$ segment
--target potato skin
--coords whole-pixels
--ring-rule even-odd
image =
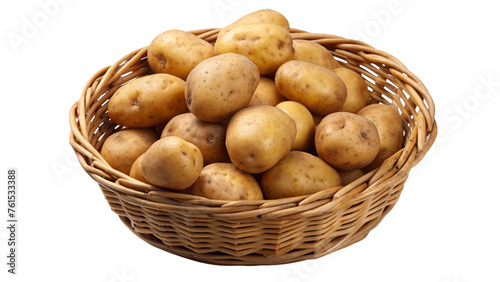
[[[203,168],[199,177],[190,188],[190,194],[201,196],[211,199],[236,201],[239,200],[263,200],[263,195],[258,182],[254,178],[251,174],[242,171],[230,163],[212,163]]]
[[[248,106],[266,105],[275,106],[279,103],[287,100],[279,93],[273,80],[267,77],[263,76],[259,79],[259,83],[250,101],[247,105]]]
[[[289,32],[290,30],[289,22],[284,15],[274,10],[270,9],[263,9],[247,14],[229,25],[225,27],[220,30],[218,36],[222,36],[230,30],[239,25],[255,24],[259,23],[263,23],[274,24],[282,27]]]
[[[290,33],[282,27],[274,24],[262,23],[254,24],[238,25],[230,30],[225,34],[218,37],[214,46],[215,54],[234,53],[240,54],[249,58],[252,62],[256,64],[261,75],[266,75],[274,73],[283,63],[293,59],[294,52],[292,39]]]
[[[130,171],[129,175],[133,178],[148,184],[150,184],[145,178],[143,174],[142,175],[141,164],[144,154],[143,154],[137,158],[132,165]]]
[[[307,108],[301,104],[297,102],[291,101],[284,101],[275,106],[277,108],[283,111],[291,117],[295,122],[297,130],[295,141],[293,146],[291,150],[304,151],[308,149],[314,144],[315,126],[314,118]]]
[[[319,158],[308,153],[299,151],[291,151],[273,167],[263,173],[261,181],[261,188],[266,199],[275,199],[298,196],[307,195],[312,194],[325,189],[336,187],[340,189],[341,181],[340,177],[336,170]]]
[[[356,114],[345,112],[336,112],[324,117],[317,127],[315,138],[316,149],[319,157],[337,169],[348,170],[365,167],[373,161],[379,150],[380,146],[380,142],[377,129],[373,122],[363,117]]]
[[[102,156],[111,167],[125,174],[129,175],[132,166],[136,159],[140,157],[152,144],[158,140],[157,135],[152,131],[145,129],[124,129],[110,135],[104,142],[100,152]]]
[[[380,149],[374,160],[366,169],[370,170],[379,167],[382,163],[382,162],[402,148],[403,140],[403,126],[402,128],[403,121],[397,110],[388,105],[382,104],[372,104],[365,107],[358,112],[358,115],[362,116],[372,121],[376,126],[379,134],[380,142]]]
[[[257,67],[247,58],[241,55],[232,53],[228,53],[215,56],[204,61],[197,65],[189,75],[186,81],[185,98],[189,109],[198,119],[208,122],[221,122],[230,118],[234,113],[248,104],[252,96],[258,85],[260,77]]]
[[[296,128],[295,123],[291,117],[281,110],[271,106],[263,105],[244,108],[236,113],[230,120],[227,128],[226,137],[226,145],[230,159],[235,166],[244,171],[255,174],[260,173],[268,169],[274,165],[291,150],[296,136]]]
[[[342,107],[338,110],[347,112],[356,113],[364,107],[370,103],[371,97],[365,81],[360,74],[352,70],[342,67],[340,67],[333,70],[342,80],[346,86],[347,90],[347,95],[346,100]]]
[[[141,169],[142,173],[148,182],[154,185],[175,190],[182,190],[191,186],[194,182],[198,178],[203,167],[203,157],[199,149],[194,145],[176,136],[169,136],[160,139],[153,144],[144,154],[141,164]]]
[[[212,45],[206,41],[198,37],[191,33],[179,30],[168,30],[156,36],[148,47],[147,56],[148,64],[155,73],[165,73],[173,75],[185,80],[192,69],[200,62],[214,55],[214,50]]]
[[[210,123],[202,121],[197,118],[191,113],[184,113],[172,118],[162,131],[161,138],[169,136],[177,136],[197,146],[203,155],[204,165],[219,162],[228,162],[229,160],[225,144],[226,130],[226,124],[222,123]]]
[[[351,170],[337,170],[338,173],[341,179],[341,185],[344,186],[349,184],[360,177],[364,175],[364,172],[360,169],[353,169]]]
[[[295,51],[294,56],[294,60],[306,61],[332,70],[338,68],[340,63],[336,60],[333,56],[325,47],[313,41],[294,39],[293,42],[293,46]]]
[[[321,115],[325,116],[329,114],[337,111],[341,108],[345,101],[347,96],[347,89],[341,78],[332,71],[324,67],[319,66],[312,63],[296,60],[292,60],[282,65],[276,73],[275,82],[279,92],[289,100],[295,101],[300,103],[307,107],[313,114]]]
[[[132,128],[143,127],[150,127],[167,121],[179,114],[187,111],[187,106],[184,98],[185,82],[180,78],[167,74],[152,74],[133,80],[119,88],[112,96],[109,101],[108,109],[111,120],[117,124]]]

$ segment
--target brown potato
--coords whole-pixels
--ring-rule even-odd
[[[198,37],[191,33],[179,30],[168,30],[158,35],[151,43],[148,47],[147,56],[148,63],[152,70],[157,73],[165,73],[173,75],[185,80],[192,69],[200,62],[214,55],[214,50],[212,45],[206,41]]]
[[[267,77],[261,76],[259,82],[259,83],[250,101],[247,105],[248,106],[266,105],[275,106],[279,103],[285,101],[285,98],[281,95],[277,89],[273,80]]]
[[[111,120],[117,124],[132,128],[143,127],[149,127],[166,122],[176,115],[187,111],[187,106],[184,98],[185,82],[180,78],[167,74],[152,74],[131,81],[118,89],[112,96],[109,101],[108,109]]]
[[[230,163],[212,163],[203,168],[199,177],[190,188],[190,194],[201,196],[211,199],[236,201],[239,200],[262,200],[263,198],[262,192],[258,183],[251,174],[242,171]]]
[[[380,150],[372,163],[368,165],[366,169],[369,170],[379,167],[384,161],[402,148],[403,144],[403,121],[397,110],[391,106],[383,104],[372,104],[365,107],[358,112],[358,115],[362,116],[372,121],[376,126],[379,134],[380,142]]]
[[[380,142],[377,129],[373,122],[363,117],[356,114],[345,112],[336,112],[325,117],[320,123],[317,128],[315,139],[316,149],[319,157],[337,169],[348,170],[365,167],[375,159],[380,147]]]
[[[314,143],[315,127],[315,123],[313,117],[307,108],[301,104],[297,102],[291,101],[284,101],[275,106],[277,108],[283,111],[287,114],[294,120],[296,125],[297,131],[294,143],[291,150],[295,150],[302,151],[306,150],[311,147]]]
[[[102,156],[111,167],[125,174],[129,175],[132,166],[136,159],[142,155],[158,138],[154,132],[146,129],[125,129],[114,133],[107,138],[104,142],[100,152]]]
[[[360,177],[364,175],[364,172],[360,169],[354,169],[350,170],[346,170],[348,171],[342,170],[337,170],[338,173],[341,179],[341,185],[344,186],[349,184]]]
[[[149,183],[158,186],[175,190],[182,190],[192,185],[199,176],[203,167],[203,157],[199,149],[194,145],[176,136],[169,136],[160,139],[153,144],[144,154],[141,164],[141,170],[143,175]]]
[[[239,25],[255,24],[259,23],[263,23],[274,24],[283,27],[285,30],[290,31],[289,23],[285,16],[278,12],[274,10],[270,9],[263,9],[250,13],[240,18],[234,22],[220,30],[218,36],[222,36],[230,30],[235,27]]]
[[[333,56],[328,49],[316,42],[307,40],[302,40],[296,39],[292,41],[295,52],[294,56],[294,60],[306,61],[332,70],[339,67],[339,63]]]
[[[347,89],[342,79],[331,70],[308,62],[293,60],[282,65],[276,73],[275,80],[276,85],[280,93],[288,99],[294,101],[301,103],[309,109],[311,113],[324,116],[337,111],[341,108],[345,101],[347,96]]]
[[[226,124],[222,123],[210,123],[202,121],[197,118],[191,113],[185,113],[172,118],[170,121],[165,127],[161,135],[161,138],[169,136],[177,136],[197,146],[203,155],[204,165],[217,162],[228,162],[229,160],[225,144],[226,130]]]
[[[244,56],[232,53],[217,55],[202,62],[195,67],[189,75],[186,81],[186,85],[185,98],[189,109],[198,119],[208,122],[219,122],[227,120],[237,111],[242,108],[247,106],[258,85],[260,77],[257,66]]]
[[[347,89],[347,95],[346,100],[342,107],[338,110],[340,111],[356,113],[361,109],[370,103],[371,97],[365,81],[360,74],[350,69],[341,67],[333,70],[342,80],[345,84]]]
[[[148,184],[150,184],[146,179],[142,173],[141,166],[141,164],[144,154],[143,154],[137,158],[132,165],[130,171],[129,175],[133,178]]]
[[[294,53],[292,38],[289,32],[279,25],[264,23],[252,24],[238,25],[230,30],[222,36],[218,36],[214,46],[215,54],[234,53],[240,54],[249,58],[252,62],[256,64],[261,75],[266,75],[274,73],[283,63],[293,59]]]
[[[275,165],[278,161],[288,153],[293,146],[296,134],[296,128],[295,123],[291,117],[281,110],[271,106],[262,105],[244,108],[236,113],[230,120],[227,128],[226,139],[226,145],[229,156],[234,165],[243,171],[256,174],[264,171]]]
[[[299,151],[291,151],[274,166],[262,174],[261,188],[266,199],[275,199],[298,196],[307,195],[315,193],[322,190],[334,187],[341,188],[341,180],[336,170],[319,158],[308,153]]]

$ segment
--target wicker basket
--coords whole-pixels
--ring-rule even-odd
[[[98,184],[111,208],[131,231],[151,245],[180,256],[205,263],[225,265],[260,265],[289,263],[323,256],[362,240],[384,217],[396,204],[411,169],[421,160],[432,145],[437,135],[434,104],[432,99],[422,82],[397,59],[362,42],[325,34],[318,34],[292,29],[292,38],[315,41],[328,48],[342,66],[347,67],[363,75],[370,89],[373,100],[381,103],[390,104],[398,109],[404,121],[404,148],[385,161],[380,167],[339,190],[329,189],[311,195],[274,200],[248,201],[221,201],[167,191],[138,181],[110,167],[98,152],[107,136],[122,128],[112,122],[107,115],[107,103],[113,93],[123,84],[135,78],[151,73],[146,60],[147,46],[127,55],[114,64],[99,71],[85,85],[81,98],[75,103],[70,112],[70,142],[83,168]],[[207,41],[214,43],[220,29],[205,29],[191,32]]]

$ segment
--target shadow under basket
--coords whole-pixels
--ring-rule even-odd
[[[372,229],[376,227],[397,202],[410,171],[425,155],[436,139],[437,132],[434,103],[422,82],[397,59],[362,42],[325,34],[318,34],[292,29],[292,38],[314,41],[326,47],[342,66],[360,73],[366,81],[374,102],[388,104],[397,109],[403,119],[404,143],[402,149],[389,158],[377,169],[366,174],[339,190],[335,188],[324,190],[311,195],[274,200],[246,201],[222,201],[173,192],[140,182],[110,167],[98,151],[107,137],[122,128],[111,121],[107,113],[108,100],[118,88],[129,81],[152,73],[147,63],[147,46],[130,53],[114,64],[99,71],[85,85],[81,97],[70,110],[70,142],[83,169],[97,182],[112,210],[133,233],[153,246],[189,259],[206,263],[222,265],[267,265],[288,263],[321,257],[362,240]],[[205,29],[191,32],[213,45],[220,29]]]

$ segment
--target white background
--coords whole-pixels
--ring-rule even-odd
[[[433,282],[500,281],[500,227],[500,194],[498,176],[500,154],[497,110],[500,98],[500,44],[498,38],[498,10],[487,0],[465,1],[396,0],[356,1],[267,1],[234,0],[174,1],[125,1],[28,0],[24,1],[2,1],[0,5],[1,86],[0,115],[1,129],[0,226],[0,281],[93,281],[114,282],[151,281],[340,281],[429,281]],[[388,216],[361,242],[316,260],[277,266],[255,267],[234,267],[214,266],[186,260],[152,247],[132,234],[111,211],[96,183],[79,166],[69,145],[69,109],[78,99],[85,83],[98,70],[113,63],[129,52],[147,45],[157,34],[170,29],[190,30],[223,26],[248,13],[263,8],[272,8],[284,14],[293,27],[313,32],[334,34],[362,40],[397,57],[424,82],[436,102],[439,137],[434,147],[419,165],[412,170],[398,203]],[[6,186],[7,168],[18,168],[18,275],[7,274]]]

